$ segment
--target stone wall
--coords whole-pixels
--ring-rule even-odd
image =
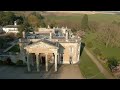
[[[64,51],[63,54],[64,52],[63,57],[63,63],[65,64],[69,64],[70,62],[69,63],[70,57],[71,55],[72,57],[72,59],[73,63],[77,63],[78,61],[78,52],[77,54],[78,48],[78,43],[59,43],[64,47]],[[72,47],[73,48],[72,53],[72,55],[70,49]]]

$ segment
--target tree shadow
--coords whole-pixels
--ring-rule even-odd
[[[80,53],[80,57],[82,55],[84,47],[85,47],[85,43],[81,42]]]

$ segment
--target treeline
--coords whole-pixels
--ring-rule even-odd
[[[15,20],[19,26],[20,25],[19,29],[17,30],[19,30],[18,37],[21,37],[22,36],[22,32],[25,31],[26,32],[30,31],[37,30],[38,27],[46,27],[46,25],[44,21],[44,17],[40,14],[35,12],[33,12],[26,16],[25,15],[17,14],[16,16],[15,12],[9,12],[11,11],[6,12],[2,11],[0,13],[0,26],[11,25],[15,24],[14,23]]]
[[[55,20],[51,19],[53,20],[47,18],[47,16],[43,16],[39,13],[35,12],[33,12],[26,16],[24,15],[18,15],[17,13],[17,15],[13,12],[2,12],[1,10],[0,15],[0,25],[3,26],[7,25],[11,25],[15,22],[13,21],[17,21],[17,22],[20,26],[19,31],[21,32],[17,35],[20,36],[22,36],[22,31],[26,31],[26,32],[30,31],[37,30],[38,27],[47,27],[47,25],[50,25],[51,28],[56,27],[67,27],[71,28],[72,32],[77,35],[79,36],[83,36],[81,34],[87,33],[90,32],[95,32],[97,34],[97,38],[96,39],[102,43],[105,44],[106,47],[110,46],[111,47],[120,47],[120,22],[114,21],[111,23],[100,22],[94,21],[89,21],[88,15],[86,13],[83,17],[81,21],[81,23],[69,21],[63,19]]]
[[[0,11],[0,26],[11,25],[13,25],[15,20],[16,21],[17,21],[18,24],[22,24],[23,22],[23,17],[21,16],[17,16],[12,12],[6,12]]]

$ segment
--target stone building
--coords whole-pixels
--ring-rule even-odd
[[[56,72],[57,70],[57,65],[60,64],[74,64],[78,62],[79,62],[80,52],[81,38],[78,38],[73,35],[70,29],[62,27],[63,28],[53,28],[51,29],[48,25],[48,28],[39,28],[38,32],[32,32],[28,34],[25,34],[23,31],[23,38],[19,39],[20,50],[21,56],[23,59],[27,64],[28,71],[31,71],[31,66],[35,66],[37,71],[39,72],[40,70],[40,66],[41,64],[45,65],[46,71],[48,71],[48,68],[49,64],[54,64],[55,70]]]
[[[19,31],[18,32],[19,24],[18,26],[16,21],[14,21],[14,25],[7,25],[2,28],[4,32],[9,33],[18,33]]]

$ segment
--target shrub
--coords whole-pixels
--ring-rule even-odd
[[[16,64],[12,62],[10,58],[6,58],[8,59],[2,62],[4,63],[1,64],[10,65],[14,65]]]
[[[87,42],[87,46],[88,48],[92,48],[93,46],[92,42]]]
[[[93,51],[95,54],[101,56],[102,54],[100,50],[101,49],[95,48]]]
[[[117,64],[119,64],[117,59],[113,57],[112,58],[108,58],[107,65],[108,63],[108,67],[109,67],[111,71],[116,67],[119,65]]]
[[[23,61],[22,60],[18,60],[16,63],[16,65],[23,65]]]
[[[4,64],[9,65],[12,63],[11,59],[10,58],[6,58],[8,59],[4,61]]]
[[[107,58],[102,54],[101,53],[100,59],[105,60]]]

